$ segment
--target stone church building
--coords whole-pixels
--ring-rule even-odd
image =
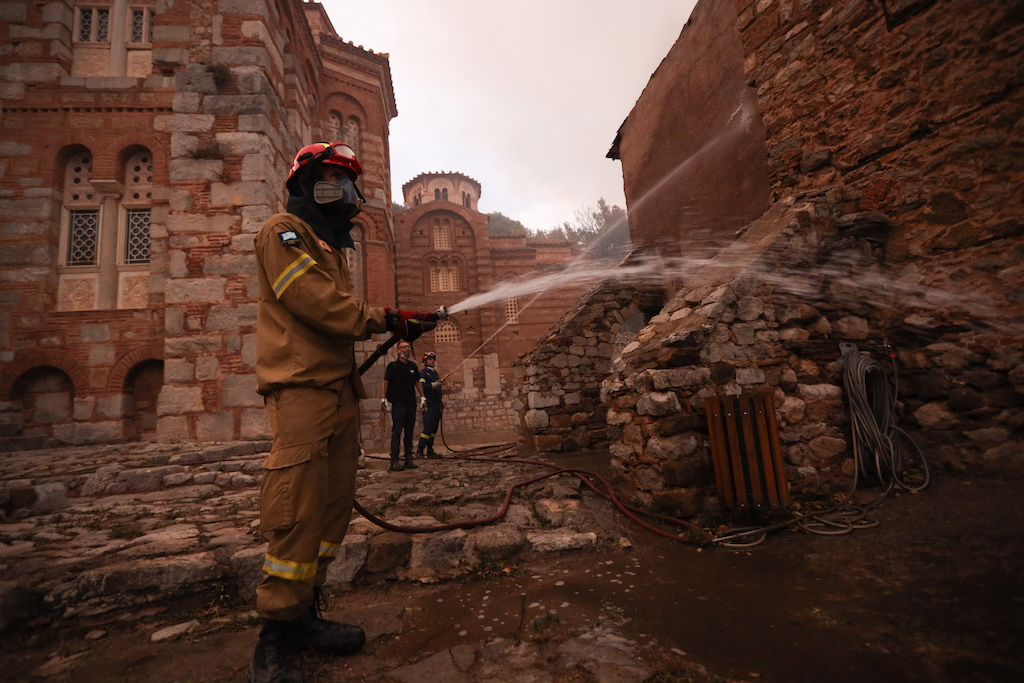
[[[254,375],[257,282],[252,239],[267,218],[285,206],[284,180],[296,149],[316,139],[344,140],[356,150],[365,171],[358,183],[368,203],[357,219],[351,263],[358,294],[377,307],[449,303],[509,275],[530,270],[539,258],[524,242],[487,240],[486,217],[476,211],[480,184],[455,174],[446,175],[450,198],[410,209],[400,223],[393,215],[388,130],[397,110],[388,56],[341,40],[321,4],[299,0],[195,0],[177,3],[123,0],[32,2],[25,0],[0,4],[0,344],[0,436],[9,447],[135,439],[216,441],[267,438],[268,430]],[[525,317],[490,346],[521,338],[525,341],[475,356],[458,375],[459,392],[495,402],[492,422],[508,430],[516,420],[510,401],[499,401],[504,365],[544,323]],[[490,335],[499,316],[515,316],[504,302],[499,312],[478,310],[422,342],[436,344],[445,366],[453,367]],[[368,415],[363,436],[367,448],[382,446],[383,420]],[[451,249],[439,248],[428,228],[443,214]],[[406,295],[398,287],[412,284],[406,262],[420,263],[425,280]],[[431,192],[441,177],[420,176],[415,187]],[[357,352],[366,356],[379,341],[368,341]],[[569,258],[564,244],[552,258]],[[421,254],[401,253],[403,248],[428,250]]]

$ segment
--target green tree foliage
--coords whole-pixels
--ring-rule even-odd
[[[529,234],[528,229],[520,222],[506,216],[499,212],[496,212],[488,214],[488,231],[490,236],[495,237],[521,237]]]
[[[405,204],[392,201],[392,209],[394,216],[404,211],[408,208]]]

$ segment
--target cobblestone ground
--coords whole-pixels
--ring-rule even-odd
[[[1023,673],[1024,525],[1017,516],[1019,480],[942,478],[925,494],[894,496],[876,510],[880,526],[838,538],[780,532],[763,545],[743,551],[703,549],[655,537],[624,520],[571,476],[559,475],[516,490],[507,514],[493,525],[413,535],[384,530],[358,517],[331,574],[332,617],[364,625],[370,639],[365,652],[343,659],[307,657],[303,667],[313,681],[711,681],[715,680],[898,681],[1018,680]],[[265,547],[256,532],[259,470],[268,443],[115,446],[0,453],[0,629],[4,643],[0,661],[9,680],[242,682],[257,629],[251,599]],[[510,485],[545,473],[544,467],[496,457],[497,463],[457,459],[421,461],[418,471],[387,473],[385,460],[371,457],[359,476],[358,500],[370,512],[398,525],[427,526],[490,517],[498,511]],[[607,453],[593,453],[562,463],[607,468]]]

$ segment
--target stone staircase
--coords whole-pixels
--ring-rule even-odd
[[[0,585],[0,606],[32,605],[25,617],[49,609],[65,619],[136,613],[171,597],[235,598],[251,602],[260,577],[265,545],[258,532],[260,472],[268,441],[199,445],[122,444],[0,453],[0,568],[5,580]],[[550,478],[519,491],[506,517],[493,525],[416,534],[386,531],[356,514],[337,560],[331,565],[328,584],[342,591],[356,581],[399,580],[430,582],[451,579],[471,571],[525,561],[531,554],[597,546],[594,521],[581,505],[577,480]],[[431,527],[460,520],[489,518],[499,510],[509,485],[542,472],[536,465],[449,459],[422,461],[419,470],[390,474],[385,458],[369,457],[369,467],[358,472],[357,499],[370,513],[405,527]],[[16,619],[16,614],[0,621],[0,629]]]

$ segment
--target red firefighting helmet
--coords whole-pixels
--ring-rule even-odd
[[[428,358],[432,358],[436,359],[435,353],[431,351],[424,353],[422,357],[422,360],[425,364],[425,362]]]
[[[355,180],[362,172],[361,165],[351,147],[343,143],[318,142],[306,146],[299,150],[294,158],[286,185],[290,185],[303,166],[314,163],[332,164],[346,168],[353,174],[351,179]]]

